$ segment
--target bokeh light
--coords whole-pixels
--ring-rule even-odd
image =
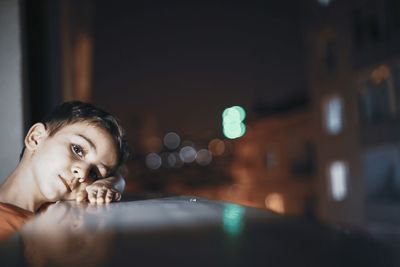
[[[244,109],[245,108],[243,108],[240,106],[233,106],[232,108],[236,110],[239,113],[239,117],[242,122],[246,117],[246,113]]]
[[[234,106],[229,108],[225,109],[222,115],[223,123],[223,133],[227,138],[232,139],[238,138],[244,135],[246,131],[246,128],[243,122],[246,116],[246,112],[245,111],[242,107],[238,106]]]
[[[246,117],[246,113],[243,107],[239,106],[233,106],[229,108],[227,108],[225,109],[222,115],[223,118],[227,123],[240,120],[238,121],[243,121]]]
[[[180,168],[184,163],[181,159],[179,155],[179,153],[175,152],[173,153],[172,153],[174,157],[176,160],[174,167],[176,168]]]
[[[162,159],[161,158],[158,154],[155,153],[151,153],[147,155],[146,158],[145,163],[146,161],[146,166],[151,169],[155,170],[160,168],[162,163]]]
[[[210,164],[210,163],[212,160],[212,155],[210,151],[206,149],[202,149],[197,152],[196,161],[198,164],[204,166]]]
[[[211,152],[213,156],[221,156],[225,151],[225,143],[221,140],[216,138],[210,141],[208,147],[209,151]]]
[[[192,147],[190,146],[186,146],[182,148],[179,153],[179,156],[184,163],[189,163],[193,162],[196,158],[197,154],[196,150]]]
[[[224,125],[223,132],[226,137],[230,139],[233,139],[238,138],[244,135],[246,131],[246,129],[245,125],[241,122],[236,124],[233,123]]]
[[[173,153],[169,153],[167,157],[167,160],[166,160],[168,167],[172,168],[173,166],[174,168],[177,163],[177,159],[175,154]]]
[[[168,157],[170,153],[168,152],[163,152],[162,154],[161,152],[160,158],[161,156],[161,160],[162,162],[161,167],[166,168],[170,168],[169,164],[168,163]]]
[[[169,149],[173,150],[179,147],[181,140],[180,136],[177,133],[173,132],[168,132],[164,137],[163,142],[164,140],[164,145]]]
[[[233,107],[232,107],[224,110],[222,117],[223,117],[224,123],[233,123],[241,120],[240,112],[236,109]]]
[[[276,193],[272,193],[268,195],[267,195],[265,199],[265,204],[266,208],[267,208],[278,213],[282,213],[281,214],[285,212],[284,201],[282,194]]]

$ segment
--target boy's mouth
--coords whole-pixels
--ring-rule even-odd
[[[66,188],[67,188],[68,192],[72,192],[71,188],[70,187],[64,178],[59,175],[60,180],[62,181]]]

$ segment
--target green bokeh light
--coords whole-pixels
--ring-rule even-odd
[[[235,123],[241,121],[240,118],[241,117],[240,113],[237,109],[231,108],[229,108],[225,110],[223,114],[223,118],[224,124],[227,123]]]
[[[223,121],[223,132],[226,137],[232,139],[238,138],[244,135],[246,131],[246,128],[243,122],[246,116],[246,112],[245,111],[242,107],[238,106],[234,106],[229,108],[225,109],[222,115]]]
[[[243,107],[239,106],[235,106],[231,107],[234,108],[238,113],[239,111],[240,116],[240,120],[243,121],[245,119],[246,115],[246,113]]]
[[[243,218],[245,213],[245,209],[241,206],[236,204],[227,204],[224,209],[223,214],[223,228],[225,232],[231,236],[236,236],[240,234],[243,228],[243,223],[244,225]]]
[[[245,125],[241,122],[238,124],[224,124],[223,131],[224,134],[227,138],[232,139],[238,138],[244,135],[246,131],[246,129]]]

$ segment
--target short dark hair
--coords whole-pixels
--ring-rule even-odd
[[[65,126],[79,122],[85,122],[100,127],[108,132],[113,137],[117,144],[118,152],[118,158],[117,169],[125,164],[129,156],[129,151],[125,133],[117,118],[105,111],[91,104],[78,101],[72,101],[68,102],[64,102],[59,105],[41,121],[46,127],[51,137],[53,135],[58,131]],[[24,151],[22,151],[21,156],[22,157]]]

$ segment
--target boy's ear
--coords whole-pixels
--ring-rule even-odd
[[[36,149],[44,138],[47,137],[47,131],[45,125],[42,123],[35,123],[29,130],[25,138],[24,142],[27,149],[32,151]]]

